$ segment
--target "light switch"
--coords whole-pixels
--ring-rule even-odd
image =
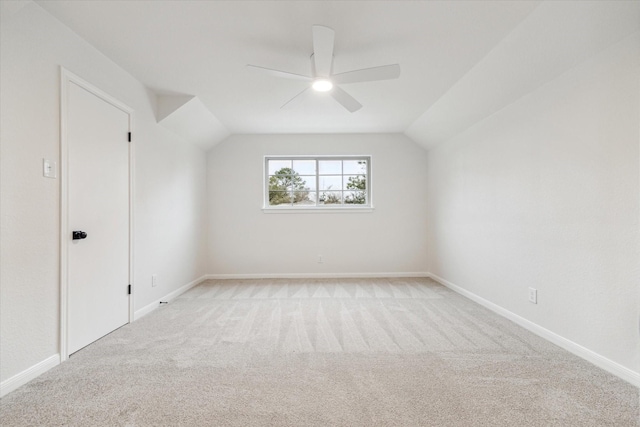
[[[43,159],[43,173],[44,177],[53,178],[57,178],[57,166],[56,162],[51,160],[45,159]]]

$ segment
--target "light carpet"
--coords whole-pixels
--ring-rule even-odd
[[[429,279],[243,280],[207,281],[145,317],[118,330],[73,355],[69,360],[0,400],[0,425],[5,426],[580,426],[640,426],[638,389],[565,351]]]

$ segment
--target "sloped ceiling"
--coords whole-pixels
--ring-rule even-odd
[[[40,1],[36,2],[155,92],[195,96],[219,130],[210,134],[208,148],[231,134],[262,133],[405,133],[426,148],[447,140],[609,45],[640,29],[640,2],[630,1],[577,2],[499,1],[159,1],[136,0],[122,1]],[[350,114],[328,96],[313,96],[291,109],[279,109],[283,104],[306,87],[304,82],[278,79],[245,68],[246,63],[308,75],[312,50],[311,27],[315,24],[327,25],[336,31],[334,73],[394,63],[401,64],[402,73],[398,80],[343,85],[344,89],[363,104],[363,109]]]

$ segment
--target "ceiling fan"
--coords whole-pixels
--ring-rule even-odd
[[[313,44],[313,53],[311,57],[311,76],[302,75],[248,64],[247,67],[268,73],[273,76],[310,82],[310,86],[305,89],[282,106],[284,108],[291,105],[311,89],[318,92],[327,92],[340,104],[350,112],[358,111],[362,106],[358,101],[337,85],[344,84],[393,79],[399,78],[400,72],[400,66],[396,64],[380,66],[333,74],[333,58],[335,31],[328,27],[315,24],[312,28]]]

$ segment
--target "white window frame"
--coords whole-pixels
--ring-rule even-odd
[[[374,208],[373,203],[372,180],[372,155],[265,155],[263,162],[263,212],[268,213],[306,213],[329,212],[372,212]],[[268,164],[270,160],[316,160],[316,205],[269,205],[269,171]],[[322,160],[364,160],[367,162],[366,179],[367,179],[366,190],[367,204],[359,204],[323,205],[318,203],[320,195],[318,161]]]

